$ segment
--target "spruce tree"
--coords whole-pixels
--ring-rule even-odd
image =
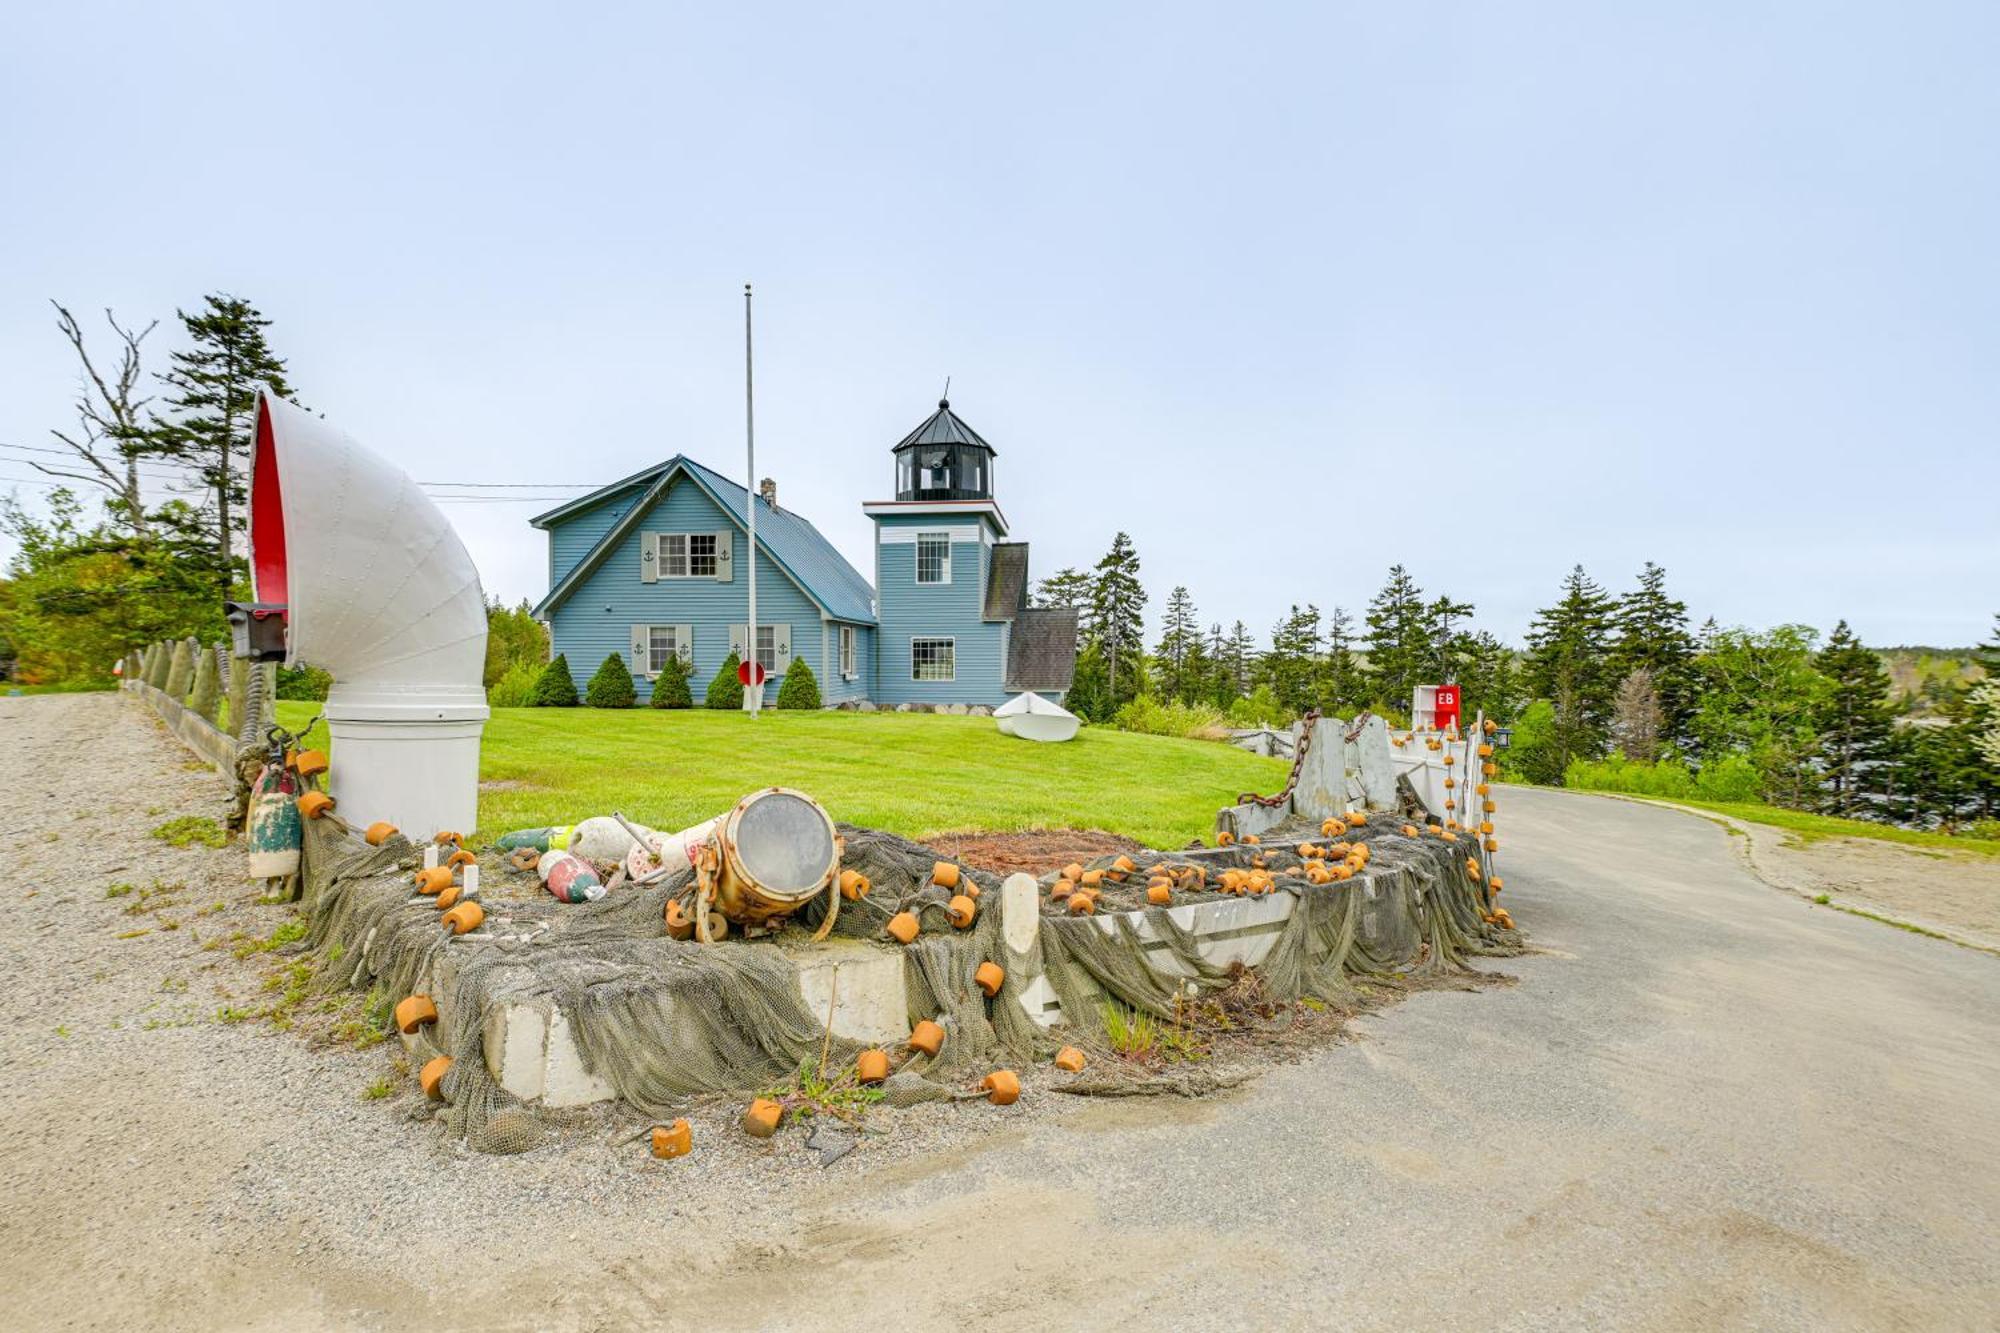
[[[776,705],[779,710],[819,710],[822,706],[822,697],[814,674],[803,658],[794,657],[783,678],[777,696]]]
[[[1231,635],[1225,648],[1228,678],[1234,697],[1247,696],[1252,686],[1252,673],[1258,657],[1254,637],[1242,620],[1234,621]]]
[[[1615,602],[1577,565],[1563,581],[1563,595],[1556,605],[1538,612],[1528,633],[1527,679],[1533,693],[1553,705],[1553,716],[1549,740],[1551,770],[1560,773],[1576,758],[1596,759],[1605,752],[1618,680],[1610,659],[1610,624]]]
[[[1621,679],[1640,669],[1647,673],[1663,714],[1663,738],[1677,744],[1683,742],[1694,703],[1694,682],[1692,666],[1696,643],[1689,632],[1686,604],[1667,595],[1665,584],[1666,570],[1648,560],[1638,577],[1637,586],[1619,599],[1614,618],[1613,667]]]
[[[630,670],[622,653],[610,653],[586,685],[585,700],[588,706],[595,708],[630,708],[636,705],[636,692]]]
[[[743,705],[744,687],[737,676],[743,661],[737,652],[732,651],[707,686],[704,702],[704,706],[711,709],[741,709]]]
[[[1066,567],[1039,583],[1035,599],[1036,606],[1042,608],[1072,608],[1078,610],[1078,634],[1077,649],[1080,653],[1093,636],[1091,622],[1093,583],[1091,576],[1072,567]]]
[[[1139,580],[1140,562],[1128,533],[1117,532],[1112,547],[1098,563],[1091,598],[1091,631],[1093,640],[1104,647],[1107,687],[1114,710],[1136,694],[1144,629],[1143,611],[1148,598]]]
[[[1815,659],[1815,667],[1828,680],[1817,720],[1819,755],[1823,776],[1823,809],[1846,818],[1877,813],[1867,793],[1871,771],[1883,762],[1891,728],[1888,674],[1879,656],[1860,642],[1843,618]]]
[[[1367,703],[1365,681],[1353,650],[1354,618],[1343,608],[1335,605],[1326,620],[1325,656],[1317,692],[1321,708],[1336,715],[1345,715]]]
[[[1280,704],[1289,713],[1300,714],[1316,703],[1321,650],[1320,614],[1316,606],[1309,604],[1302,609],[1294,603],[1286,617],[1273,628],[1270,648],[1260,664],[1262,678],[1270,685]]]
[[[529,707],[575,707],[578,703],[578,694],[565,654],[558,653],[543,668],[535,683]]]
[[[673,653],[668,656],[652,686],[649,707],[665,709],[683,709],[692,707],[690,682],[691,666],[680,653]]]
[[[1156,650],[1160,693],[1165,697],[1183,702],[1194,702],[1203,692],[1206,663],[1198,617],[1191,595],[1185,586],[1175,586],[1165,606],[1162,637]]]
[[[1433,656],[1431,640],[1432,610],[1424,604],[1422,592],[1404,566],[1398,564],[1391,567],[1385,585],[1370,603],[1365,615],[1370,691],[1376,703],[1401,711],[1412,697],[1414,687],[1425,682]]]
[[[155,435],[147,452],[191,468],[212,499],[202,512],[214,554],[216,580],[224,598],[229,597],[239,572],[235,552],[243,529],[257,391],[264,387],[289,400],[293,392],[285,377],[286,363],[270,350],[265,331],[272,322],[241,297],[211,293],[198,313],[176,311],[193,346],[171,354],[172,369],[160,377],[170,391],[165,403],[172,413]]]

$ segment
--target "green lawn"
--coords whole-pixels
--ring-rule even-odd
[[[1631,795],[1630,799],[1660,801],[1713,812],[1786,830],[1804,844],[1827,838],[1851,837],[1893,842],[1928,849],[1956,851],[2000,857],[2000,841],[1901,828],[1878,823],[1796,811],[1770,805]],[[1607,795],[1628,795],[1615,792],[1603,792]]]
[[[806,791],[838,819],[917,838],[949,832],[1057,827],[1100,828],[1164,848],[1211,835],[1215,812],[1244,791],[1276,791],[1285,780],[1289,765],[1214,743],[1148,736],[1089,726],[1071,744],[1043,745],[1005,737],[988,718],[885,713],[766,713],[755,722],[738,712],[574,709],[495,709],[484,735],[479,831],[487,837],[512,828],[572,821],[616,809],[651,827],[680,828],[727,809],[750,790],[775,783]],[[300,726],[318,711],[318,704],[282,700],[278,715],[285,726]]]

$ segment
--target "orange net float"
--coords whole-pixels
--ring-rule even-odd
[[[464,935],[482,924],[485,914],[478,901],[468,900],[457,903],[443,914],[442,923],[454,935]]]
[[[994,1071],[985,1077],[979,1085],[981,1090],[987,1093],[988,1100],[993,1104],[1003,1106],[1012,1104],[1018,1100],[1020,1093],[1019,1079],[1014,1071],[1002,1069]]]
[[[741,1122],[743,1130],[752,1137],[769,1138],[775,1134],[782,1120],[784,1108],[780,1102],[769,1099],[759,1098],[752,1101],[745,1111]]]
[[[444,863],[445,868],[454,869],[460,866],[477,864],[477,858],[475,854],[462,848],[458,848],[451,853]]]
[[[1060,878],[1066,879],[1074,883],[1080,881],[1084,872],[1084,868],[1080,863],[1072,862],[1063,867],[1060,873]]]
[[[324,750],[308,749],[295,752],[293,766],[301,777],[311,777],[320,775],[329,771],[330,764],[328,755]]]
[[[1365,811],[1357,810],[1349,810],[1343,817],[1346,823],[1353,827],[1365,826],[1367,822],[1367,816]]]
[[[1091,915],[1095,913],[1097,900],[1094,894],[1087,892],[1075,892],[1068,898],[1068,909],[1071,914],[1080,915]]]
[[[450,846],[457,847],[462,846],[464,840],[461,834],[454,831],[439,831],[433,838],[434,843],[440,847]]]
[[[443,1100],[441,1083],[453,1064],[452,1056],[438,1056],[425,1064],[419,1072],[419,1085],[426,1097],[433,1100]]]
[[[465,891],[462,885],[452,885],[442,890],[435,899],[435,903],[440,911],[448,910],[464,898]]]
[[[913,1028],[907,1043],[911,1049],[929,1057],[935,1057],[939,1052],[946,1039],[946,1032],[941,1025],[931,1020],[922,1020]]]
[[[1170,904],[1172,900],[1172,890],[1169,882],[1163,878],[1149,884],[1147,891],[1147,900],[1150,905],[1157,906],[1165,906]]]
[[[919,922],[915,914],[905,910],[892,916],[886,927],[887,933],[899,943],[907,945],[917,938],[920,932]]]
[[[1054,1066],[1059,1070],[1072,1073],[1079,1072],[1086,1066],[1086,1058],[1082,1050],[1073,1046],[1066,1046],[1058,1051],[1054,1059]]]
[[[961,876],[959,866],[950,862],[938,861],[934,863],[931,879],[933,883],[948,890],[956,888],[959,884]]]
[[[977,918],[977,906],[970,897],[960,895],[951,898],[946,908],[947,914],[953,926],[958,929],[968,929]]]
[[[987,998],[991,998],[997,994],[1004,983],[1006,972],[997,964],[989,960],[980,964],[974,975],[975,983]]]
[[[337,803],[334,798],[326,793],[317,791],[309,791],[300,796],[297,803],[298,811],[304,818],[316,820],[335,809]]]
[[[678,940],[687,940],[694,934],[694,922],[678,899],[669,899],[664,910],[665,927],[669,937]]]
[[[450,887],[453,881],[453,873],[451,869],[442,866],[433,868],[417,870],[413,877],[413,883],[417,893],[427,896],[438,894],[444,889]]]
[[[848,901],[856,901],[867,896],[872,886],[868,877],[857,871],[849,869],[840,873],[838,884],[842,897]]]
[[[1075,889],[1075,883],[1070,879],[1066,877],[1057,880],[1052,886],[1050,892],[1050,901],[1055,902],[1061,902],[1069,898]]]
[[[439,1016],[433,999],[427,994],[412,994],[398,1003],[394,1011],[394,1020],[399,1031],[406,1035],[413,1034],[423,1026],[437,1022]]]
[[[670,1126],[655,1126],[651,1132],[651,1152],[655,1158],[670,1159],[687,1155],[691,1150],[691,1129],[689,1121],[683,1118],[675,1120]]]
[[[878,1084],[886,1080],[890,1071],[889,1059],[886,1052],[879,1049],[868,1049],[860,1052],[856,1060],[856,1072],[858,1081],[866,1085]]]
[[[379,846],[398,833],[397,827],[386,821],[378,821],[369,825],[364,833],[364,839],[370,846]]]

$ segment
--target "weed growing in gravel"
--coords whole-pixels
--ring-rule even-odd
[[[394,1088],[390,1077],[384,1076],[376,1080],[364,1089],[362,1095],[363,1099],[372,1101],[385,1099],[392,1095]]]
[[[1815,896],[1813,900],[1817,905],[1830,905],[1831,900],[1829,894],[1822,893]]]
[[[816,1071],[812,1061],[802,1062],[794,1078],[787,1084],[765,1091],[762,1096],[782,1103],[788,1113],[801,1117],[824,1114],[851,1124],[859,1124],[867,1108],[880,1101],[883,1095],[879,1089],[859,1084],[856,1073],[851,1065],[831,1079]]]
[[[151,934],[150,928],[141,928],[120,933],[114,937],[120,940],[128,940]]]
[[[120,898],[132,894],[136,888],[134,884],[127,882],[118,882],[110,885],[106,888],[104,896],[108,899]]]
[[[161,824],[152,830],[152,836],[180,849],[198,844],[212,848],[221,848],[228,844],[228,833],[215,819],[199,816],[183,816]]]
[[[224,1005],[218,1008],[216,1014],[217,1020],[226,1025],[238,1024],[258,1016],[255,1010],[245,1007]]]
[[[303,939],[307,931],[307,922],[302,918],[295,918],[280,925],[267,937],[262,940],[246,937],[231,951],[239,959],[247,958],[257,953],[273,951]]]

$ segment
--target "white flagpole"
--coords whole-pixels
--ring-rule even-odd
[[[746,659],[751,665],[750,710],[753,719],[759,715],[761,700],[761,685],[757,684],[758,640],[756,572],[757,563],[756,514],[757,492],[754,440],[754,410],[752,338],[752,291],[750,283],[745,283],[746,420],[746,444],[747,458],[746,499],[748,547],[748,595]]]

